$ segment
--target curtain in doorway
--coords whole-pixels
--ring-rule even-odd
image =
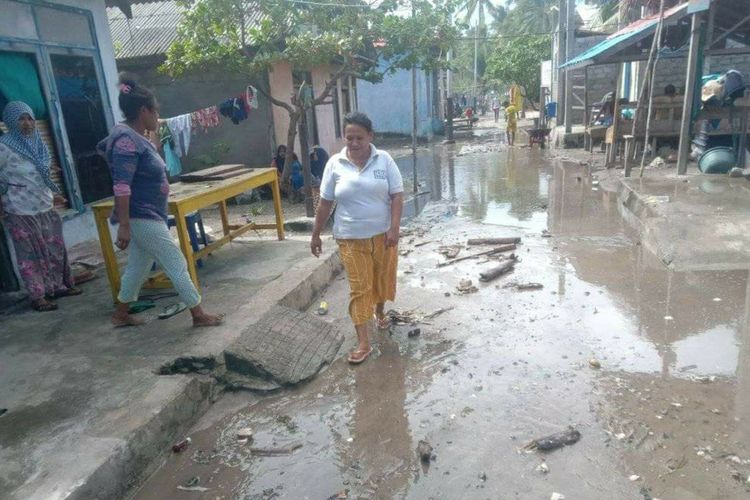
[[[47,109],[38,74],[34,61],[33,56],[22,53],[0,51],[0,109],[4,108],[8,101],[18,100],[27,103],[33,110],[37,119],[47,119]]]

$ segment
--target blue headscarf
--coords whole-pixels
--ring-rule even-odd
[[[20,101],[12,101],[7,104],[2,114],[2,119],[8,129],[8,133],[0,137],[0,142],[32,162],[47,186],[54,193],[61,193],[59,187],[52,182],[50,175],[50,154],[36,127],[30,136],[24,135],[21,131],[18,121],[24,113],[35,119],[34,113],[28,105]]]

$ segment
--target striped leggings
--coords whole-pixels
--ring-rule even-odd
[[[347,274],[350,286],[350,297],[349,312],[354,324],[358,326],[366,323],[373,317],[376,304],[394,300],[396,292],[397,260],[397,246],[385,248],[385,234],[381,234],[367,239],[337,239],[341,258]]]
[[[201,296],[192,281],[188,271],[185,258],[171,235],[165,222],[161,221],[141,219],[131,219],[131,240],[128,249],[128,261],[122,279],[118,300],[122,303],[129,303],[137,300],[142,286],[149,275],[155,261],[163,268],[183,302],[190,308],[197,306],[201,301]]]

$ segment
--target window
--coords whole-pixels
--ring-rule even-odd
[[[93,47],[93,43],[91,31],[87,17],[78,13],[61,10],[42,7],[35,7],[35,11],[41,37],[45,41]]]
[[[0,16],[0,32],[4,35],[19,38],[32,39],[36,39],[37,35],[33,17],[30,5],[4,0],[0,0],[0,12],[3,12]]]
[[[94,202],[112,195],[110,172],[105,160],[96,151],[96,144],[108,134],[102,98],[92,57],[51,54],[50,58],[70,148],[79,183],[83,203]]]

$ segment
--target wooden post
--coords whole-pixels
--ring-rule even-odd
[[[617,137],[619,132],[620,114],[620,108],[619,101],[620,97],[619,93],[624,75],[623,64],[618,62],[617,84],[614,92],[613,113],[613,123],[611,127],[612,131],[611,140],[611,146],[608,150],[605,166],[608,168],[614,166],[617,152]]]
[[[679,142],[677,168],[679,176],[687,174],[687,166],[690,149],[691,137],[692,133],[691,126],[695,94],[695,83],[696,77],[700,68],[697,68],[700,37],[700,33],[702,25],[702,13],[693,14],[688,58],[687,63],[685,92]]]
[[[565,72],[565,112],[564,117],[565,133],[569,135],[572,131],[573,83],[573,77],[572,70],[568,68]],[[572,58],[573,46],[575,39],[575,0],[568,0],[566,8],[566,55],[565,60],[568,61]]]

